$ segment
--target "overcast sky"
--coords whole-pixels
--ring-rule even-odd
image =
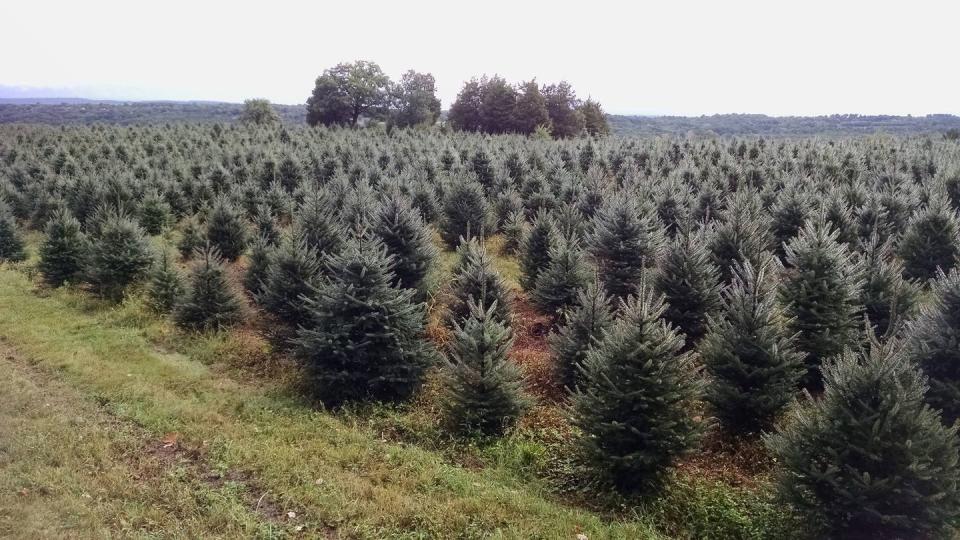
[[[217,1],[0,0],[0,85],[57,88],[87,97],[127,99],[194,99],[236,101],[261,96],[279,103],[303,103],[322,70],[344,60],[366,59],[377,62],[395,80],[407,68],[434,73],[445,109],[466,79],[476,75],[497,73],[514,82],[535,77],[542,83],[568,79],[582,98],[593,96],[611,113],[694,115],[737,112],[779,115],[960,113],[960,1],[776,1],[613,1],[559,2],[479,0],[474,2],[424,1],[253,2]]]

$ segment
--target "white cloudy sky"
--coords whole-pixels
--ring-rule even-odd
[[[257,95],[281,103],[303,103],[320,71],[339,62],[360,59],[375,60],[395,79],[407,68],[434,73],[444,107],[448,106],[465,80],[474,75],[498,73],[510,80],[570,81],[581,96],[598,98],[608,112],[692,115],[735,112],[799,115],[840,113],[885,114],[960,113],[960,2],[915,0],[897,2],[848,0],[608,1],[419,1],[261,2],[224,1],[0,0],[0,86],[54,87],[98,98],[240,100]]]

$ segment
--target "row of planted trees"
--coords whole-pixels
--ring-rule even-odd
[[[522,286],[540,311],[557,316],[550,341],[559,380],[568,388],[571,419],[579,434],[570,449],[587,468],[584,475],[623,491],[655,492],[676,460],[695,448],[707,417],[715,417],[726,432],[749,438],[764,433],[782,468],[782,490],[797,507],[808,509],[837,535],[862,530],[889,536],[933,533],[951,525],[957,514],[956,418],[960,287],[956,267],[958,251],[956,149],[919,141],[879,140],[830,144],[753,141],[535,141],[519,139],[440,138],[427,134],[378,135],[336,131],[280,133],[287,157],[255,156],[249,148],[272,141],[272,132],[231,128],[214,136],[196,127],[196,132],[156,129],[104,131],[13,133],[18,151],[4,153],[5,209],[0,238],[17,238],[14,216],[47,230],[40,270],[55,284],[57,273],[113,295],[146,274],[153,258],[142,229],[177,225],[180,254],[197,259],[186,285],[167,253],[149,274],[149,296],[188,328],[217,328],[235,321],[244,307],[225,259],[242,259],[243,284],[255,304],[286,325],[293,349],[308,369],[314,393],[324,401],[406,398],[415,392],[428,368],[446,357],[446,416],[461,431],[497,434],[508,428],[532,402],[510,357],[512,297],[482,237],[500,233],[520,261]],[[425,337],[427,300],[436,288],[434,230],[457,256],[443,317],[454,338],[440,350]],[[212,140],[222,153],[178,174],[169,163]],[[95,184],[81,179],[118,162],[135,174]],[[805,389],[815,397],[795,403]]]

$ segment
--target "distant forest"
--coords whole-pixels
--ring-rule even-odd
[[[774,117],[756,114],[727,114],[698,117],[607,115],[613,135],[625,136],[678,135],[756,135],[771,136],[844,135],[872,134],[878,132],[897,134],[942,133],[960,133],[960,117],[952,115],[904,116],[878,116],[838,115],[811,117]],[[77,103],[0,103],[0,123],[73,124],[109,123],[127,125],[193,122],[217,122],[230,123],[238,121],[243,111],[243,104],[206,102],[109,102],[88,101]],[[301,124],[306,122],[306,105],[272,105],[285,124]]]

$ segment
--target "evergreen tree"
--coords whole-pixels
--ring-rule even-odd
[[[864,307],[864,314],[876,330],[882,335],[897,329],[901,321],[912,312],[918,300],[918,292],[916,287],[903,279],[903,264],[893,256],[892,239],[882,243],[875,233],[864,247],[860,255],[862,268],[864,273],[864,282],[859,301]]]
[[[523,240],[527,235],[529,227],[525,214],[522,210],[518,210],[511,213],[504,224],[502,229],[505,240],[503,247],[504,251],[509,254],[513,254],[518,253]]]
[[[919,538],[946,536],[960,513],[958,458],[956,427],[946,429],[935,411],[924,405],[925,384],[921,375],[905,357],[899,344],[894,340],[882,345],[872,340],[869,351],[858,353],[848,351],[824,368],[825,391],[823,397],[796,411],[784,430],[768,438],[768,445],[783,469],[780,480],[781,491],[787,500],[825,525],[825,536],[836,538]]]
[[[102,295],[119,300],[128,286],[138,281],[146,275],[152,263],[151,247],[141,228],[125,214],[115,211],[105,214],[99,224],[97,234],[91,239],[85,272],[86,278]]]
[[[456,246],[461,238],[470,238],[474,236],[482,236],[493,229],[492,215],[482,187],[475,181],[468,178],[453,184],[444,199],[442,214],[441,235],[446,244],[450,247]]]
[[[960,223],[945,196],[941,194],[933,197],[925,208],[920,211],[911,219],[899,243],[899,253],[904,263],[904,274],[909,278],[925,281],[936,277],[938,268],[948,273],[956,264],[960,255]]]
[[[210,246],[214,247],[222,257],[229,261],[234,261],[245,251],[247,240],[247,233],[246,226],[241,215],[230,201],[224,198],[219,198],[214,203],[207,220],[206,239]]]
[[[273,254],[277,246],[267,239],[263,237],[257,237],[251,245],[251,250],[249,258],[249,263],[245,271],[243,280],[245,290],[255,299],[262,295],[264,284],[268,279],[267,275],[272,262]]]
[[[685,227],[668,246],[656,274],[655,287],[658,293],[664,295],[667,306],[664,315],[664,319],[674,325],[685,334],[687,347],[692,347],[705,334],[708,316],[719,310],[721,302],[719,271],[711,260],[703,229],[694,232]]]
[[[548,213],[541,211],[535,217],[520,245],[519,260],[522,273],[521,284],[526,291],[534,291],[540,273],[545,270],[550,263],[551,248],[561,240],[557,232],[554,222]]]
[[[256,297],[258,302],[264,309],[292,327],[308,323],[311,317],[312,309],[307,301],[314,293],[314,288],[319,284],[322,267],[321,257],[302,239],[292,237],[285,240],[272,255],[261,285],[261,293]]]
[[[194,330],[217,330],[231,326],[239,322],[242,316],[242,304],[230,286],[222,259],[216,249],[211,247],[203,251],[191,275],[189,288],[182,300],[176,307],[174,316],[177,324],[182,327]]]
[[[147,292],[151,307],[159,313],[171,313],[178,304],[185,291],[183,280],[169,256],[167,250],[163,249],[159,260],[150,273]]]
[[[919,316],[909,324],[907,329],[909,357],[918,365],[929,378],[930,389],[927,395],[928,402],[934,407],[942,410],[945,421],[953,423],[960,415],[960,270],[954,269],[948,274],[942,274],[933,286],[932,301],[921,306]]]
[[[614,323],[611,302],[598,281],[594,279],[588,282],[586,286],[578,292],[576,305],[564,314],[562,327],[549,338],[550,346],[561,381],[569,389],[574,389],[579,381],[580,371],[590,349],[600,341],[604,332]]]
[[[334,203],[330,194],[325,189],[316,189],[307,192],[295,215],[293,226],[294,234],[304,241],[308,247],[314,250],[318,254],[333,254],[339,252],[344,242],[342,230],[343,226],[336,218]]]
[[[139,213],[139,222],[142,228],[150,235],[157,235],[161,233],[168,224],[171,218],[171,208],[164,198],[156,191],[150,191],[143,199],[140,204]]]
[[[405,198],[395,197],[384,202],[378,214],[373,231],[384,244],[395,262],[394,269],[398,287],[415,289],[422,294],[426,292],[425,281],[439,252],[434,244],[429,229],[420,216]]]
[[[450,323],[463,325],[470,313],[472,303],[488,306],[495,306],[495,316],[507,326],[510,321],[511,294],[508,287],[495,269],[492,258],[477,238],[461,241],[457,250],[458,262],[453,271],[450,294],[451,300],[448,306],[448,319]]]
[[[568,240],[558,237],[549,248],[549,263],[538,275],[532,294],[532,298],[537,307],[543,312],[555,317],[559,316],[568,308],[576,303],[578,291],[587,285],[591,278],[590,269],[576,239]]]
[[[588,250],[595,259],[607,293],[616,299],[624,298],[635,292],[645,268],[654,266],[657,262],[663,240],[661,228],[655,219],[641,211],[633,197],[619,194],[610,198],[599,211],[594,219],[594,228],[588,239]]]
[[[660,318],[665,308],[661,300],[653,296],[642,282],[636,295],[621,303],[619,318],[600,343],[589,352],[582,368],[581,381],[572,397],[573,423],[584,433],[579,442],[584,460],[599,480],[626,492],[651,492],[658,488],[672,464],[698,441],[700,428],[691,411],[701,394],[702,382],[696,374],[693,355],[682,351],[684,339]]]
[[[264,204],[257,204],[253,217],[256,233],[254,237],[256,241],[261,240],[273,246],[279,245],[282,239],[280,230],[272,212],[268,206]]]
[[[728,204],[719,217],[721,221],[714,230],[710,240],[710,248],[714,264],[720,269],[722,282],[727,284],[732,280],[734,263],[750,262],[754,267],[758,266],[764,257],[764,253],[771,249],[773,241],[770,229],[770,218],[764,211],[756,194],[749,191],[741,191],[734,194]]]
[[[858,314],[862,308],[859,302],[863,281],[859,262],[845,245],[838,243],[838,233],[823,222],[810,221],[786,248],[786,261],[787,267],[781,289],[781,297],[790,318],[789,329],[797,334],[796,343],[798,349],[806,354],[807,372],[803,380],[805,387],[820,388],[819,368],[826,359],[839,354],[846,348],[854,346],[858,338]]]
[[[12,212],[7,204],[0,197],[0,262],[9,261],[15,262],[25,260],[26,258],[25,245],[15,220]]]
[[[188,260],[199,250],[206,244],[202,227],[199,222],[197,216],[189,216],[184,223],[181,238],[178,243],[177,248],[182,258]]]
[[[47,224],[46,229],[46,238],[40,249],[39,269],[47,284],[57,287],[80,277],[84,266],[84,259],[87,249],[86,236],[82,233],[80,223],[65,208],[54,214]]]
[[[783,255],[785,244],[794,238],[806,222],[812,204],[806,190],[806,186],[802,186],[798,180],[781,190],[771,210],[772,220],[771,230],[773,235],[775,251],[778,255]]]
[[[523,382],[521,372],[507,356],[513,340],[511,331],[497,315],[495,304],[486,309],[472,303],[470,313],[463,325],[455,324],[453,340],[447,358],[450,368],[446,400],[446,413],[452,425],[459,431],[469,433],[478,432],[485,435],[498,434],[513,424],[526,408],[528,404],[522,389]]]
[[[787,335],[785,325],[786,321],[777,302],[776,265],[769,259],[755,270],[749,262],[736,269],[732,285],[724,292],[722,314],[710,319],[709,331],[701,345],[700,352],[711,378],[706,398],[726,428],[737,433],[756,433],[770,428],[795,395],[797,383],[804,372],[803,356],[795,350],[792,337]]]
[[[337,404],[347,400],[368,398],[393,400],[407,397],[419,386],[425,369],[433,359],[433,352],[425,337],[425,305],[412,300],[413,291],[390,286],[395,279],[390,269],[392,263],[380,241],[362,238],[349,241],[342,253],[329,257],[328,267],[329,279],[318,286],[308,305],[310,320],[300,327],[294,344],[307,369],[316,395],[325,402]]]

